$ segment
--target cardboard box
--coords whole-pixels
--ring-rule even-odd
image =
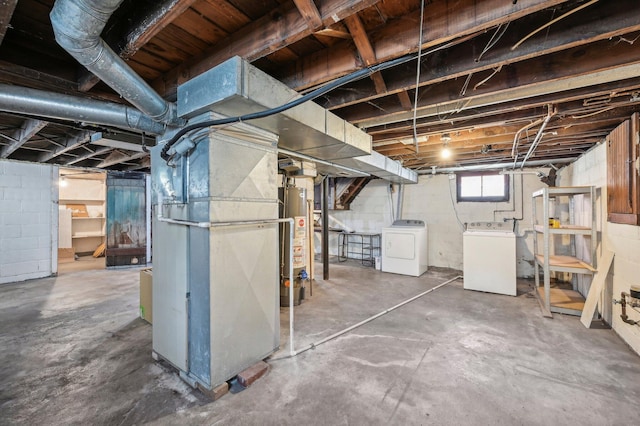
[[[58,263],[70,263],[75,261],[75,249],[73,248],[58,248]]]
[[[150,323],[152,323],[153,314],[152,307],[152,268],[148,268],[140,271],[140,317]]]

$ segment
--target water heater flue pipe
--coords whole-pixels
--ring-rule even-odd
[[[184,125],[184,120],[177,117],[176,105],[165,100],[112,50],[100,36],[111,15],[119,7],[123,0],[56,0],[50,15],[56,42],[80,63],[118,93],[147,115],[159,122],[174,126]]]

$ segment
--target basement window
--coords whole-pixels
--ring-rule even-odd
[[[456,175],[457,189],[457,202],[503,202],[509,200],[509,182],[507,174],[500,174],[493,172],[480,172],[476,173],[463,173]]]

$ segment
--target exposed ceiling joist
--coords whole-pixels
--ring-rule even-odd
[[[132,154],[127,154],[118,150],[113,150],[110,155],[96,166],[98,168],[107,168],[115,165],[120,164],[139,159],[144,157],[148,157],[150,153],[144,152],[140,152]]]
[[[0,4],[0,45],[1,45],[7,30],[10,24],[11,18],[18,2],[18,0],[3,0]]]
[[[616,45],[610,42],[601,42],[611,44],[607,49],[608,55],[602,55],[600,50],[592,46],[582,49],[564,51],[554,55],[547,55],[534,62],[524,61],[510,66],[492,78],[489,84],[480,87],[471,94],[460,96],[460,90],[464,82],[457,80],[448,81],[428,91],[418,105],[418,117],[445,115],[469,109],[527,98],[592,86],[637,77],[640,73],[640,50],[620,44]],[[383,98],[376,105],[362,104],[356,109],[337,111],[338,115],[362,127],[368,127],[410,119],[413,114],[404,112],[393,99]],[[487,75],[473,77],[480,81]],[[582,58],[578,63],[575,59],[576,54]]]
[[[491,0],[479,2],[475,0],[458,0],[455,13],[466,18],[450,20],[448,2],[431,2],[425,6],[425,23],[423,31],[423,48],[426,49],[459,37],[487,30],[497,25],[511,21],[543,9],[562,3],[567,0],[533,0],[526,2],[519,2],[515,4],[501,0]],[[307,57],[302,58],[281,77],[284,83],[297,90],[309,88],[357,70],[361,67],[357,59],[358,53],[356,49],[341,43]],[[416,11],[383,27],[380,31],[370,35],[377,62],[383,62],[418,50],[420,11]],[[347,57],[337,61],[332,58]]]
[[[636,0],[621,0],[612,4],[602,2],[575,18],[575,25],[557,29],[548,34],[542,34],[513,50],[511,48],[523,35],[543,24],[541,19],[530,20],[512,27],[500,38],[500,44],[493,47],[485,53],[481,60],[477,60],[491,39],[492,31],[483,36],[455,46],[444,52],[425,57],[420,75],[420,85],[425,86],[485,71],[491,71],[503,66],[603,40],[607,40],[634,31],[640,31],[640,15],[639,11],[629,12]],[[364,79],[333,92],[319,102],[325,107],[332,110],[361,102],[371,101],[380,96],[376,89]],[[404,67],[395,70],[386,77],[388,94],[404,91],[415,86],[415,62],[411,62]],[[596,25],[598,32],[593,30]]]
[[[322,28],[323,24],[321,15],[313,0],[293,0],[298,10],[305,21],[306,21],[309,28],[315,31]]]
[[[101,155],[106,154],[114,149],[110,147],[100,147],[94,151],[88,150],[90,151],[86,153],[66,162],[65,165],[74,165],[87,160],[95,157]]]
[[[12,136],[14,140],[13,142],[3,148],[0,152],[0,158],[6,158],[23,145],[43,128],[48,124],[46,121],[31,119],[26,119],[22,125]]]
[[[142,22],[136,23],[126,37],[126,43],[119,52],[119,56],[126,60],[132,57],[141,48],[168,25],[177,17],[198,0],[165,0],[154,10],[145,17]],[[78,85],[80,91],[88,91],[98,83],[100,79],[82,67]]]
[[[250,61],[255,60],[313,34],[314,30],[309,28],[304,20],[300,20],[300,15],[298,9],[286,4],[246,26],[197,56],[175,68],[154,82],[154,87],[166,97],[174,99],[178,84],[194,77],[235,55],[240,56]],[[362,0],[355,2],[346,2],[342,0],[326,0],[322,5],[320,9],[323,25],[328,26],[364,9],[378,2],[380,0]]]
[[[63,147],[59,147],[48,153],[44,153],[39,157],[38,161],[43,162],[47,162],[56,157],[77,148],[79,146],[88,142],[91,136],[91,132],[87,131],[82,131],[68,138],[65,142]]]

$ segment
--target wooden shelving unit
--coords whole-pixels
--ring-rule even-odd
[[[580,316],[586,299],[575,289],[551,288],[551,273],[560,272],[575,274],[592,274],[596,272],[595,264],[597,239],[595,201],[595,187],[591,186],[584,187],[562,187],[544,188],[532,194],[532,219],[534,223],[534,250],[535,260],[534,265],[537,294],[544,316],[551,317],[553,312]],[[574,197],[579,196],[589,197],[590,213],[590,225],[576,224]],[[556,227],[551,226],[550,221],[554,216],[549,215],[552,201],[556,207],[560,204],[568,204],[568,223],[562,223]],[[576,257],[575,248],[576,236],[581,236],[588,240],[591,263],[585,261]],[[567,255],[554,254],[553,238],[567,236],[570,240],[571,254]],[[542,287],[540,281],[540,272],[543,277]]]
[[[59,187],[59,201],[60,207],[72,210],[71,237],[73,247],[76,254],[86,254],[93,253],[99,245],[105,242],[106,230],[106,192],[105,181],[106,175],[102,173],[87,173],[69,172],[60,176],[66,180],[66,185]]]

